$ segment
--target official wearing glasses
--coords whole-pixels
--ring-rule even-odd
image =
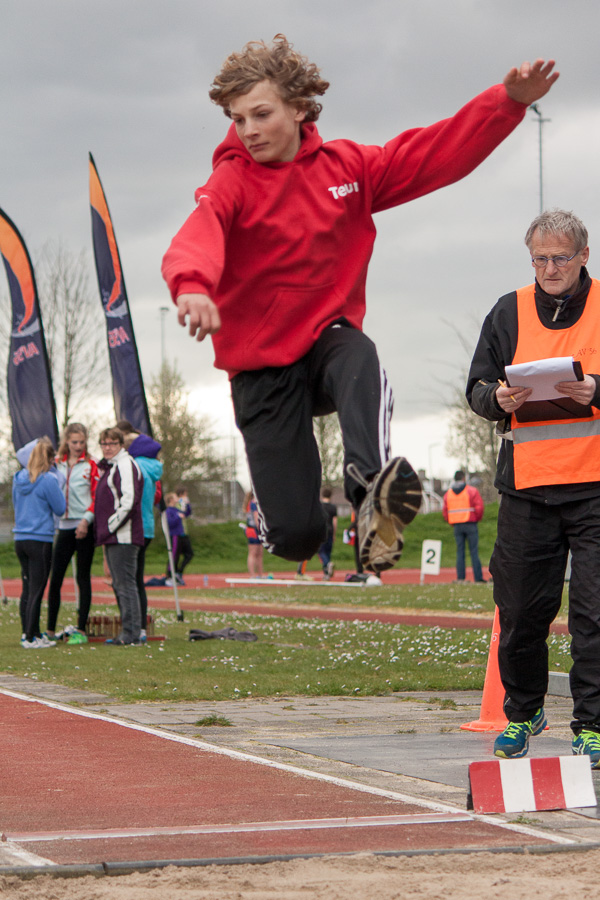
[[[600,282],[590,277],[586,268],[589,254],[587,229],[573,213],[554,209],[535,218],[525,236],[535,274],[535,283],[501,297],[484,322],[469,374],[467,398],[473,410],[482,417],[499,423],[503,438],[499,454],[495,484],[501,495],[497,539],[490,566],[500,619],[499,668],[506,694],[504,709],[510,724],[495,742],[495,755],[511,759],[526,755],[530,736],[540,734],[547,723],[543,707],[548,684],[548,653],[546,641],[551,623],[560,610],[568,551],[573,555],[569,596],[569,624],[573,665],[569,676],[574,705],[572,753],[588,755],[594,768],[600,768],[600,374]],[[568,355],[580,363],[584,379],[558,383],[555,388],[566,400],[556,402],[557,412],[526,407],[532,389],[505,384],[505,365]]]
[[[96,545],[103,545],[122,619],[121,631],[116,639],[110,639],[106,642],[116,646],[139,644],[142,625],[140,601],[136,575],[139,551],[144,542],[141,502],[143,487],[143,478],[139,466],[124,447],[124,435],[117,427],[102,430],[99,441],[104,456],[98,464],[101,475],[96,489],[95,508],[95,533]]]

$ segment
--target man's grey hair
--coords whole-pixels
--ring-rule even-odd
[[[528,228],[525,238],[525,243],[531,253],[534,233],[538,231],[538,237],[542,238],[560,236],[568,237],[572,242],[576,252],[583,250],[588,244],[588,232],[583,223],[573,212],[555,208],[545,211],[536,217]]]

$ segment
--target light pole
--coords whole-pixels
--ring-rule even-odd
[[[431,489],[433,492],[434,488],[433,464],[432,462],[432,449],[438,446],[441,446],[442,442],[438,441],[428,445],[428,452],[429,474],[429,480],[431,485]]]
[[[169,312],[169,307],[164,306],[160,307],[161,331],[161,368],[164,368],[165,362],[165,334],[164,323],[166,314]]]
[[[529,108],[538,116],[539,140],[539,192],[540,214],[544,211],[543,194],[543,125],[552,120],[548,118],[544,118],[538,104],[531,104]]]

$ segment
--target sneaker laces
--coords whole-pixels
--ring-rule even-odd
[[[370,482],[366,480],[362,474],[358,469],[354,463],[349,463],[346,467],[346,473],[351,477],[359,484],[366,489],[368,489]]]
[[[516,738],[520,737],[521,731],[523,726],[528,727],[528,722],[509,722],[504,731],[504,737],[512,738]],[[529,730],[531,731],[531,727]]]
[[[509,722],[502,735],[511,739],[515,739],[519,737],[523,728],[525,728],[533,734],[533,730],[531,726],[530,722],[524,722],[520,723],[514,722]]]
[[[588,730],[583,730],[579,735],[583,748],[586,752],[589,751],[600,752],[600,735],[596,732]]]

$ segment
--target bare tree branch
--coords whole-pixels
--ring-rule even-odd
[[[105,391],[105,386],[109,380],[108,353],[106,345],[104,317],[97,293],[90,286],[90,264],[86,253],[82,251],[76,256],[59,243],[49,242],[36,256],[34,267],[53,385],[59,428],[63,428],[69,422],[80,418],[92,431],[97,424],[95,412],[97,396]],[[5,284],[0,286],[0,344],[2,349],[0,367],[0,412],[6,411],[6,355],[9,347],[12,316],[9,293]]]
[[[90,288],[89,266],[86,254],[82,252],[76,257],[61,245],[47,244],[42,250],[37,266],[39,272],[38,287],[60,426],[64,426],[75,418],[89,417],[90,399],[98,395],[106,384],[109,376],[108,355],[104,334],[105,324],[97,293]]]
[[[229,480],[230,476],[230,463],[215,454],[212,445],[214,438],[210,417],[197,417],[189,410],[188,395],[183,379],[176,366],[165,362],[158,375],[150,382],[148,404],[156,439],[162,444],[163,480],[166,490],[174,490],[180,482],[193,478],[211,481]]]

